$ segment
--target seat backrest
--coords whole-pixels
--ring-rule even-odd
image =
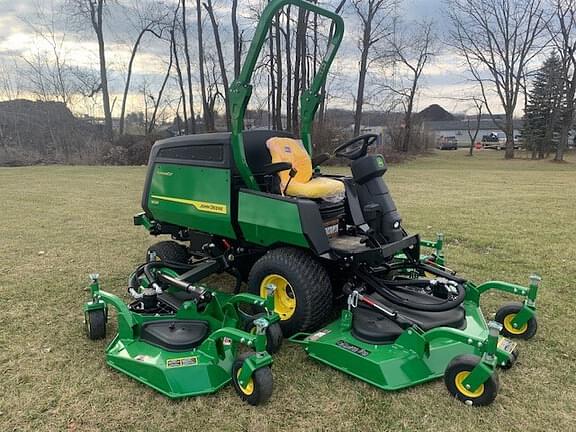
[[[272,163],[285,162],[291,163],[293,168],[297,171],[293,181],[300,183],[307,183],[312,178],[313,172],[312,164],[310,156],[304,147],[301,141],[295,139],[283,137],[275,137],[268,139],[266,144],[270,153],[272,159]],[[286,185],[289,178],[289,171],[283,171],[278,174],[282,184]]]
[[[293,135],[288,132],[269,130],[248,130],[243,133],[245,155],[249,166],[254,175],[258,175],[263,173],[266,165],[270,164],[272,161],[270,153],[266,146],[267,140],[273,137],[293,137]]]

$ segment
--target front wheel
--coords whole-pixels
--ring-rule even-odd
[[[298,332],[306,332],[313,331],[325,323],[331,313],[333,300],[332,289],[327,271],[322,265],[304,251],[293,248],[285,247],[272,250],[259,259],[251,270],[248,282],[248,292],[266,298],[269,288],[274,290],[274,299],[275,311],[281,318],[280,324],[284,336],[288,337]]]
[[[85,312],[85,328],[87,336],[90,340],[98,340],[106,338],[106,313],[104,309],[96,309],[94,310],[90,310]]]
[[[532,317],[523,325],[519,327],[514,327],[513,321],[517,314],[522,308],[524,304],[517,302],[511,302],[503,305],[495,314],[495,320],[501,324],[502,324],[503,328],[501,332],[502,336],[510,338],[519,338],[527,340],[531,338],[536,334],[538,326],[536,317]]]
[[[232,379],[235,390],[242,400],[254,406],[265,403],[271,396],[273,391],[273,379],[270,367],[266,366],[255,370],[248,382],[243,385],[238,381],[241,373],[244,362],[248,357],[255,355],[255,352],[247,352],[240,355],[234,362],[232,368]]]
[[[495,399],[497,395],[499,387],[499,382],[495,371],[486,381],[473,391],[467,388],[464,384],[465,379],[469,376],[473,369],[482,361],[481,358],[475,355],[461,355],[452,360],[446,369],[444,376],[445,384],[448,390],[455,398],[468,405],[484,406],[492,403]]]
[[[282,345],[283,339],[283,335],[282,330],[280,324],[277,322],[270,325],[266,328],[266,337],[267,339],[266,350],[269,354],[273,354],[277,353],[280,349]],[[257,314],[254,318],[247,321],[243,329],[248,332],[253,334],[256,332],[256,328],[254,324],[254,321],[259,318],[265,316],[265,314]]]

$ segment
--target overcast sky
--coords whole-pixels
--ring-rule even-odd
[[[88,25],[80,23],[70,17],[63,9],[64,0],[23,0],[0,0],[0,63],[5,71],[13,71],[13,62],[21,62],[22,57],[30,57],[47,46],[36,35],[27,21],[34,23],[38,20],[35,14],[37,1],[47,10],[51,5],[56,12],[55,25],[59,32],[66,32],[65,43],[68,64],[83,68],[96,70],[98,66],[97,47],[94,36]],[[417,101],[417,108],[422,109],[432,103],[438,103],[451,111],[467,111],[467,104],[454,99],[454,95],[472,94],[472,85],[467,79],[468,75],[459,60],[445,48],[441,48],[433,63],[425,70],[422,88]],[[130,43],[134,38],[134,31],[122,5],[144,5],[154,0],[120,0],[110,7],[106,29],[108,68],[110,72],[111,92],[119,101],[124,82],[124,78],[129,56]],[[352,108],[352,95],[355,89],[358,72],[358,52],[356,45],[358,26],[350,11],[344,14],[348,26],[344,45],[334,67],[343,75],[331,83],[332,89],[342,97],[331,100],[331,106]],[[135,63],[135,74],[132,89],[139,89],[146,80],[150,86],[157,86],[164,74],[167,56],[167,45],[153,41],[145,41]],[[448,24],[441,0],[404,0],[399,8],[399,15],[405,23],[427,20],[433,20],[436,24],[436,31],[441,41],[445,36],[444,32]],[[222,19],[222,37],[227,49],[230,53],[231,37],[228,22],[228,0],[214,0]],[[250,36],[254,25],[250,7],[255,7],[260,0],[240,1],[240,13],[243,17],[242,24]],[[195,2],[189,1],[189,32],[195,35]],[[128,111],[141,109],[141,99],[135,95],[129,101]],[[76,113],[83,113],[90,108],[83,106],[74,106]],[[197,48],[193,47],[191,55],[194,63]],[[15,81],[22,80],[21,76],[15,75]],[[372,100],[377,108],[379,100]],[[27,83],[19,82],[24,89]],[[228,69],[233,70],[231,61]],[[205,32],[212,32],[208,26]]]

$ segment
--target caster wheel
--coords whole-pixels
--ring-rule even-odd
[[[503,306],[495,313],[495,320],[501,324],[502,324],[503,328],[501,332],[502,336],[510,338],[519,338],[527,340],[533,337],[536,333],[538,327],[536,317],[532,317],[526,324],[518,328],[513,327],[512,322],[516,315],[521,309],[523,307],[522,303],[514,302],[503,304]]]
[[[282,345],[283,339],[283,335],[282,330],[279,323],[274,323],[266,328],[266,333],[267,341],[266,350],[269,354],[273,354],[277,353],[280,349]],[[258,314],[248,321],[244,326],[244,330],[250,333],[255,334],[256,328],[253,324],[254,321],[265,314]]]
[[[248,383],[243,386],[238,381],[245,359],[255,354],[254,352],[245,352],[238,357],[234,362],[232,368],[232,379],[235,390],[242,400],[251,405],[256,406],[265,403],[271,396],[273,389],[273,379],[270,367],[264,367],[257,370],[253,373]]]
[[[511,358],[503,365],[500,367],[504,370],[508,370],[512,368],[515,364],[517,360],[519,355],[519,351],[517,347],[512,351],[511,356]]]
[[[104,309],[98,309],[96,310],[92,310],[85,312],[85,326],[87,337],[91,340],[98,340],[106,338],[106,313]]]
[[[497,396],[499,386],[498,377],[494,371],[491,377],[478,388],[473,391],[466,388],[463,383],[472,371],[481,361],[480,357],[473,355],[462,355],[454,358],[447,367],[444,376],[445,384],[448,390],[455,398],[468,405],[483,406],[491,404]]]

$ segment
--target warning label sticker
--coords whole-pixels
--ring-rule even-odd
[[[169,359],[166,362],[166,367],[169,368],[177,368],[182,367],[193,366],[197,365],[198,361],[197,357],[193,356],[194,357],[185,357],[181,358]]]

